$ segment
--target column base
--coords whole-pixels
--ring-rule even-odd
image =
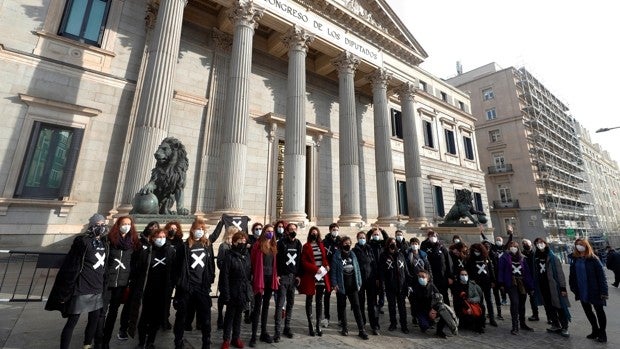
[[[361,223],[363,224],[362,218],[361,215],[357,215],[354,214],[350,215],[340,215],[338,222],[339,225],[343,226],[352,226],[357,225]]]
[[[378,217],[376,222],[374,224],[378,225],[382,227],[396,227],[399,222],[398,217],[394,216],[395,217]]]
[[[428,221],[423,217],[415,217],[417,218],[412,218],[406,223],[405,227],[408,229],[420,229],[425,227],[429,227]]]
[[[295,224],[306,226],[309,222],[305,213],[282,213],[280,216],[280,220],[283,220],[289,223],[297,223]]]
[[[129,215],[129,213],[133,208],[134,207],[130,204],[121,204],[120,206],[115,209],[110,210],[109,213],[109,217],[114,217],[125,216]]]

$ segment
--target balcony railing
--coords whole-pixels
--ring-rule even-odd
[[[488,169],[488,173],[491,174],[495,174],[512,173],[513,171],[512,164],[506,164],[503,166],[489,166]]]
[[[514,208],[519,208],[519,201],[517,200],[513,200],[508,202],[504,202],[499,200],[495,200],[494,202],[493,200],[493,208],[495,209]]]

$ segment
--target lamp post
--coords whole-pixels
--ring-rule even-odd
[[[600,128],[594,132],[597,133],[606,132],[611,130],[620,128],[620,126],[615,126],[617,127],[601,128]]]

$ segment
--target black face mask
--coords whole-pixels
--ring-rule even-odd
[[[318,239],[317,235],[311,234],[309,237],[309,241],[312,242],[318,241],[316,240]]]
[[[347,252],[350,251],[351,247],[350,245],[343,245],[342,249]]]
[[[94,225],[89,228],[89,230],[94,236],[98,237],[106,233],[106,226],[104,225]]]
[[[171,230],[173,229],[169,230],[168,231],[168,238],[170,238],[170,239],[174,238],[175,234],[176,234],[175,230]]]
[[[291,240],[295,239],[296,235],[296,231],[290,231],[288,234],[288,235]]]
[[[528,251],[531,250],[531,246],[527,245],[523,245],[523,249],[524,251]]]
[[[396,244],[390,244],[389,248],[391,251],[395,251],[396,249]]]
[[[244,243],[238,243],[233,245],[233,249],[239,252],[244,252],[246,249],[246,244]]]

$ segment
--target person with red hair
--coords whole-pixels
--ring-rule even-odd
[[[104,310],[101,317],[105,316],[105,324],[103,330],[103,339],[102,343],[104,348],[109,347],[109,343],[114,329],[119,307],[125,301],[121,315],[119,331],[117,337],[120,341],[129,339],[127,332],[131,313],[130,296],[128,296],[130,289],[128,289],[134,275],[132,271],[139,259],[142,248],[139,238],[139,234],[136,229],[132,218],[128,216],[123,216],[118,218],[108,234],[103,238],[109,246],[109,253],[107,257],[106,272],[106,278],[107,286],[104,292]]]

